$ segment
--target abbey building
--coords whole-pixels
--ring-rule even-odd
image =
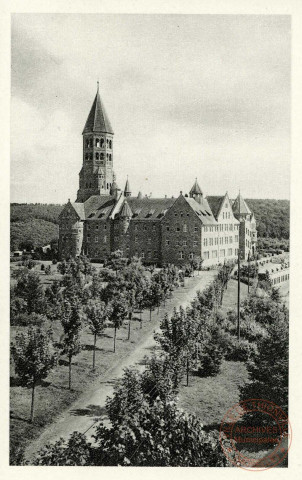
[[[79,176],[79,188],[75,202],[68,202],[61,212],[59,220],[59,254],[62,259],[83,254],[94,260],[102,261],[118,248],[128,257],[137,256],[145,263],[161,265],[169,263],[181,265],[197,257],[203,258],[205,266],[222,263],[226,260],[234,260],[237,256],[239,247],[241,256],[246,259],[249,253],[255,253],[257,238],[255,217],[240,193],[233,203],[226,192],[223,196],[204,196],[196,179],[188,195],[181,192],[177,198],[151,198],[140,193],[133,195],[128,178],[123,190],[118,188],[113,170],[114,154],[114,134],[98,90],[83,130],[83,163]]]

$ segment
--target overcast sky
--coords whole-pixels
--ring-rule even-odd
[[[17,14],[12,17],[11,180],[11,202],[65,203],[68,198],[75,200],[82,159],[82,131],[96,92],[96,81],[100,80],[100,92],[114,131],[114,168],[119,186],[123,187],[128,173],[133,195],[140,190],[155,197],[189,192],[196,176],[205,195],[224,194],[227,190],[231,197],[236,196],[239,188],[246,198],[289,198],[290,166],[290,16],[158,15],[46,14]]]

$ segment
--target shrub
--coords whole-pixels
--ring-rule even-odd
[[[226,360],[241,361],[245,362],[250,360],[254,356],[257,354],[257,346],[253,343],[252,343],[245,339],[241,339],[240,341],[235,337],[231,337],[230,342],[228,346],[229,350],[225,357]]]
[[[40,326],[46,321],[46,317],[44,315],[33,312],[34,313],[31,313],[23,312],[19,314],[14,316],[11,316],[11,325],[24,327],[33,325],[34,326]]]

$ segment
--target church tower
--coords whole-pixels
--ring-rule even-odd
[[[99,94],[99,84],[96,95],[85,125],[83,132],[83,164],[79,176],[79,188],[76,202],[83,202],[93,195],[110,195],[110,191],[113,181],[113,137],[114,133]]]

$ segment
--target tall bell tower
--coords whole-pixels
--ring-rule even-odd
[[[109,195],[113,180],[113,137],[114,133],[99,94],[99,82],[96,95],[85,125],[83,132],[83,164],[79,176],[79,188],[76,202],[83,202],[93,195]]]

